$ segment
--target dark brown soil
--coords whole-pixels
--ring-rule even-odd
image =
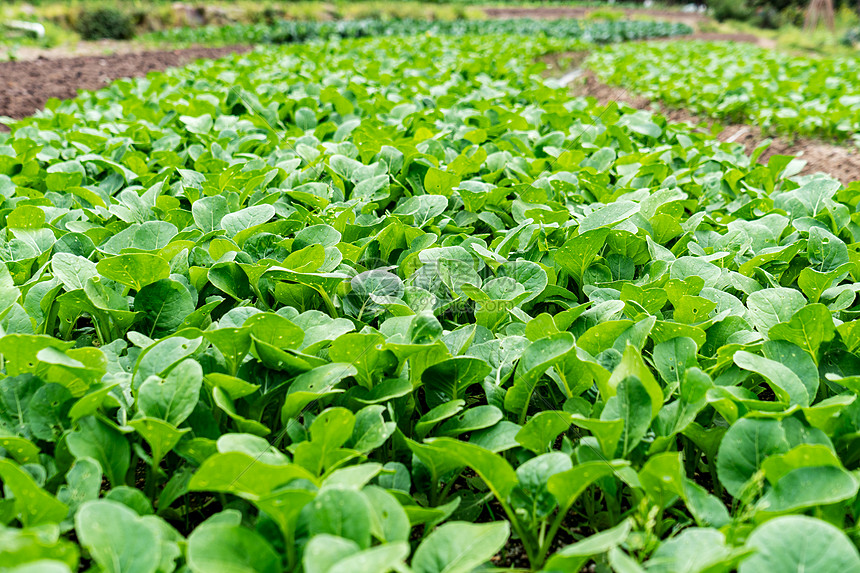
[[[0,62],[0,116],[20,118],[30,115],[43,107],[46,101],[51,98],[66,99],[76,97],[78,90],[95,90],[118,78],[143,76],[151,71],[184,65],[200,58],[216,58],[232,53],[248,51],[250,46],[234,46],[222,48],[195,48],[180,50],[131,53],[100,57],[93,56],[53,59],[42,58],[32,61]]]
[[[773,141],[758,160],[765,164],[773,155],[789,155],[798,156],[807,162],[802,173],[824,172],[847,184],[852,181],[860,180],[860,154],[856,148],[805,138],[798,138],[791,141],[783,137],[772,137]],[[615,101],[623,102],[637,109],[656,110],[673,123],[687,123],[698,126],[703,132],[710,132],[714,121],[695,115],[684,109],[668,108],[646,98],[628,93],[625,88],[610,86],[600,81],[590,72],[585,72],[582,77],[575,81],[572,88],[577,95],[595,97],[602,105]],[[743,145],[747,153],[751,153],[766,137],[757,126],[741,124],[724,125],[717,137],[721,141],[733,141]],[[581,59],[581,54],[570,54],[571,59]]]

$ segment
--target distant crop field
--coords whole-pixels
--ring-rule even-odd
[[[150,42],[172,44],[283,44],[330,38],[356,38],[372,36],[411,36],[423,34],[452,36],[491,34],[507,34],[515,36],[539,36],[576,39],[600,44],[633,40],[684,35],[692,32],[692,28],[683,23],[647,21],[584,21],[572,19],[513,19],[432,21],[409,19],[387,20],[381,19],[347,20],[331,22],[313,22],[281,21],[271,24],[238,24],[225,26],[183,27],[153,33],[144,38]]]

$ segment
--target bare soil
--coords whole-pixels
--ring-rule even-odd
[[[860,180],[860,155],[857,148],[806,138],[768,137],[758,126],[743,124],[721,124],[723,128],[716,137],[720,140],[741,143],[749,154],[764,140],[769,138],[773,141],[758,160],[765,165],[771,156],[778,155],[788,155],[797,156],[807,162],[802,173],[824,172],[836,178],[846,185],[850,182]],[[670,108],[640,96],[629,93],[625,87],[610,86],[602,82],[590,71],[585,71],[582,76],[574,81],[571,87],[576,95],[595,97],[603,105],[613,102],[622,102],[634,108],[658,112],[672,123],[688,123],[707,133],[711,133],[716,121],[690,113],[687,109]],[[581,62],[585,56],[582,52],[564,55],[574,62]],[[544,59],[550,64],[562,57],[557,55],[550,59]]]
[[[118,54],[109,56],[87,56],[67,58],[41,58],[30,61],[0,62],[0,116],[23,118],[43,108],[46,101],[51,98],[67,99],[75,97],[79,90],[95,90],[118,78],[145,76],[148,72],[186,64],[201,58],[217,58],[233,53],[249,51],[250,46],[233,46],[222,48],[196,48],[168,51],[154,51]]]
[[[119,54],[137,53],[157,49],[157,46],[149,45],[134,39],[125,40],[101,39],[99,40],[86,41],[82,40],[72,43],[48,47],[24,45],[13,50],[5,49],[0,49],[0,61],[27,61],[41,59],[64,59],[73,57],[92,56],[104,57]]]

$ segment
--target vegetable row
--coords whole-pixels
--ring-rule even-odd
[[[367,19],[323,22],[281,21],[274,24],[238,24],[222,26],[188,27],[170,29],[150,34],[145,38],[156,43],[187,44],[284,44],[331,38],[354,38],[384,36],[409,36],[422,34],[459,36],[482,34],[494,34],[520,36],[544,36],[558,38],[579,39],[585,42],[605,43],[690,34],[693,30],[685,24],[674,22],[634,20],[630,21],[582,21],[573,19],[551,20],[518,19],[437,21],[404,19],[390,20]]]
[[[671,107],[681,107],[697,114],[730,122],[755,124],[770,133],[794,136],[801,135],[840,140],[850,139],[860,126],[860,81],[857,59],[844,57],[820,58],[790,55],[742,43],[688,41],[609,46],[591,54],[586,64],[602,81],[628,88],[632,92],[663,102]]]
[[[48,108],[0,135],[0,351],[5,376],[0,382],[0,571],[65,571],[91,566],[107,572],[217,571],[470,571],[485,564],[510,565],[522,553],[533,570],[576,573],[591,560],[621,571],[733,571],[856,570],[860,417],[857,190],[823,176],[797,176],[797,164],[781,156],[762,166],[739,148],[644,112],[580,99],[541,75],[536,55],[580,47],[570,39],[424,36],[282,46],[124,81]]]

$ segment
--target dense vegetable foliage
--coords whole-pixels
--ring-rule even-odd
[[[603,81],[628,87],[633,92],[662,101],[671,106],[684,107],[695,113],[734,122],[751,122],[774,134],[809,135],[838,139],[848,138],[860,129],[860,65],[854,58],[814,58],[788,55],[747,44],[697,42],[672,42],[611,46],[591,54],[587,64]]]
[[[365,20],[322,22],[281,21],[275,24],[239,24],[223,26],[191,27],[175,28],[147,35],[148,39],[159,43],[188,44],[279,44],[303,42],[314,39],[371,37],[376,36],[407,36],[421,34],[448,35],[503,34],[517,36],[543,36],[557,38],[579,39],[587,42],[604,43],[689,34],[693,30],[683,23],[652,21],[581,21],[572,19],[554,20],[532,20],[528,19],[431,21],[406,19],[396,20],[369,19]]]
[[[13,571],[199,572],[468,571],[524,551],[533,570],[577,572],[591,559],[621,571],[751,571],[851,571],[860,568],[857,548],[860,331],[857,327],[857,192],[825,177],[798,177],[797,164],[782,156],[760,166],[734,146],[629,108],[600,108],[541,78],[532,58],[543,51],[574,48],[568,41],[483,37],[357,40],[283,47],[122,82],[50,108],[0,136],[2,380],[0,384],[0,570]]]

